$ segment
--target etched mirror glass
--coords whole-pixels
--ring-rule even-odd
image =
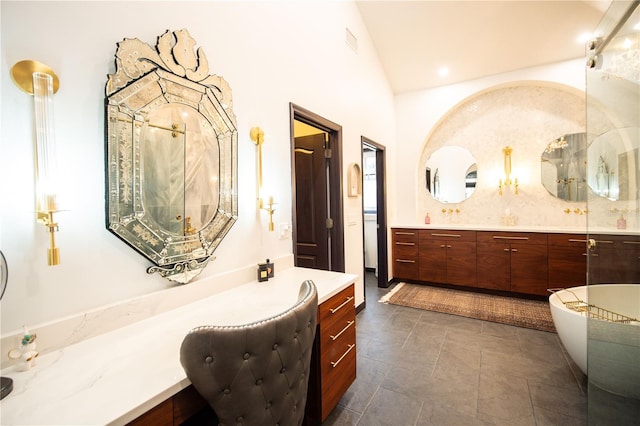
[[[116,55],[116,72],[109,76],[106,88],[107,154],[107,228],[155,264],[147,269],[149,273],[157,272],[173,281],[185,283],[197,276],[212,258],[214,251],[237,219],[237,128],[231,100],[231,89],[222,77],[209,74],[208,64],[201,47],[194,53],[195,42],[185,29],[161,35],[155,48],[135,39],[126,39],[118,44]]]

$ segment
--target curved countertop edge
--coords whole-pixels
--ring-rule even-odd
[[[91,338],[38,357],[35,366],[24,372],[17,371],[15,366],[2,370],[2,375],[14,379],[14,391],[1,401],[0,423],[4,425],[37,424],[125,424],[172,396],[190,384],[180,363],[179,348],[186,333],[194,327],[213,324],[224,325],[249,323],[275,315],[285,310],[296,302],[300,285],[305,280],[313,280],[318,290],[319,304],[351,285],[357,279],[358,275],[293,267],[277,272],[275,277],[266,282],[249,282],[180,307]]]
[[[467,224],[452,224],[393,224],[389,228],[448,230],[490,231],[501,232],[523,232],[546,233],[588,234],[597,234],[620,235],[640,235],[640,230],[636,229],[623,229],[599,227],[595,228],[577,227],[547,226],[515,226],[493,225]]]

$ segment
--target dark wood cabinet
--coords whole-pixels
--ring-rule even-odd
[[[547,234],[537,233],[495,232],[477,232],[477,262],[478,266],[477,283],[480,288],[494,289],[526,294],[546,296],[547,292],[548,275]]]
[[[556,234],[550,233],[548,236],[548,288],[565,288],[584,285],[586,284],[588,251],[588,240],[585,234]]]
[[[396,228],[392,228],[392,246],[393,268],[393,276],[398,279],[407,280],[419,280],[418,247],[418,230],[414,229]]]
[[[640,282],[640,236],[620,235],[594,235],[590,237],[595,241],[595,248],[589,252],[589,284],[595,284],[624,283],[636,283]]]
[[[306,424],[319,424],[325,420],[354,381],[356,377],[356,335],[354,286],[353,284],[319,305],[318,326],[312,357],[306,411]]]
[[[422,281],[476,287],[476,231],[419,230],[419,279]]]
[[[567,288],[588,284],[627,283],[640,283],[640,235],[554,233],[532,232],[448,230],[417,228],[392,228],[393,242],[393,277],[398,280],[455,285],[547,297],[549,288]],[[589,248],[589,239],[595,241],[595,247]]]

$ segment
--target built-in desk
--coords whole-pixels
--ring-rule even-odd
[[[7,368],[1,374],[14,380],[14,391],[0,402],[0,425],[81,425],[126,424],[171,398],[190,385],[179,360],[179,349],[186,332],[197,326],[214,324],[221,325],[244,324],[272,316],[295,304],[301,282],[309,278],[316,284],[320,304],[340,295],[357,279],[356,275],[300,268],[290,268],[278,272],[275,278],[263,283],[250,282],[184,306],[40,356],[35,367],[23,373]]]

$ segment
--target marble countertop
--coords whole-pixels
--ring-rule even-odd
[[[514,232],[528,232],[551,233],[566,233],[587,234],[587,227],[571,227],[537,226],[530,225],[518,226],[491,225],[471,224],[456,224],[450,223],[448,224],[392,224],[392,228],[432,229],[437,230],[464,230],[487,231]],[[611,228],[598,228],[590,227],[588,230],[590,234],[627,235],[640,235],[640,230],[621,229]]]
[[[15,390],[0,402],[0,425],[86,425],[125,424],[190,385],[179,360],[179,348],[186,333],[194,327],[205,325],[236,325],[248,323],[273,316],[295,304],[301,282],[310,279],[316,284],[320,304],[345,288],[356,279],[357,275],[301,268],[290,268],[279,272],[266,283],[250,282],[181,307],[60,349],[37,358],[37,364],[26,372],[19,372],[12,367],[2,370],[2,376],[13,378]]]

